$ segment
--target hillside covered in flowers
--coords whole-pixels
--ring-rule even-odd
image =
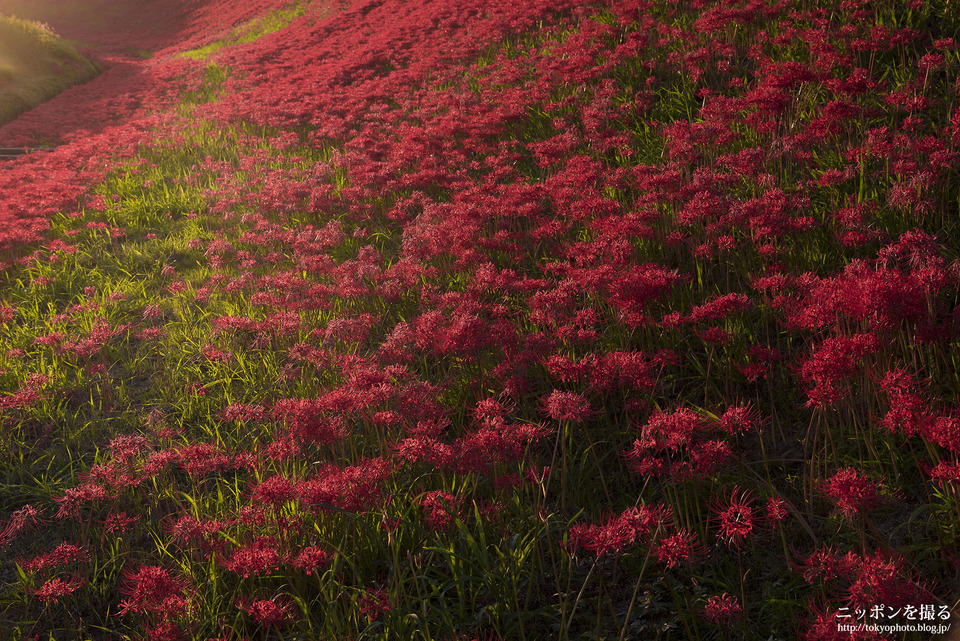
[[[0,0],[0,10],[43,21],[103,67],[102,73],[0,128],[0,147],[54,147],[0,164],[0,639],[521,639],[751,639],[928,639],[955,625],[960,591],[960,158],[960,12],[950,2],[759,0],[457,0],[32,0]]]

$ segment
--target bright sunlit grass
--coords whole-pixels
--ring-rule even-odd
[[[13,17],[0,15],[0,126],[19,114],[51,98],[70,86],[93,78],[98,72],[97,66],[82,56],[68,43],[41,24]]]
[[[230,33],[217,40],[202,47],[185,51],[180,55],[197,60],[205,60],[225,47],[252,42],[265,35],[279,31],[295,19],[306,14],[307,8],[312,2],[297,2],[290,6],[279,9],[257,17],[233,28]]]

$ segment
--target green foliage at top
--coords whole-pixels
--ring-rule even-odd
[[[202,47],[185,51],[180,55],[197,60],[205,60],[225,47],[252,42],[264,36],[281,30],[297,18],[306,14],[306,3],[297,3],[291,6],[269,13],[246,22],[234,28],[223,38],[208,44]]]
[[[71,86],[92,79],[99,71],[96,64],[80,55],[69,43],[56,35],[46,26],[38,23],[9,16],[0,15],[0,125],[5,124],[20,114],[51,98]]]

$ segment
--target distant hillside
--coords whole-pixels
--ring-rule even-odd
[[[71,86],[91,79],[100,71],[96,65],[82,56],[68,43],[53,33],[45,25],[0,14],[0,125],[7,123],[26,111],[51,98]]]

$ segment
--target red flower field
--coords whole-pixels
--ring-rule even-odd
[[[946,633],[960,614],[960,148],[960,12],[951,2],[754,0],[441,1],[350,0],[0,0],[0,10],[43,21],[103,66],[104,72],[0,128],[0,147],[54,147],[0,164],[0,423],[0,639],[756,639],[926,639]]]

